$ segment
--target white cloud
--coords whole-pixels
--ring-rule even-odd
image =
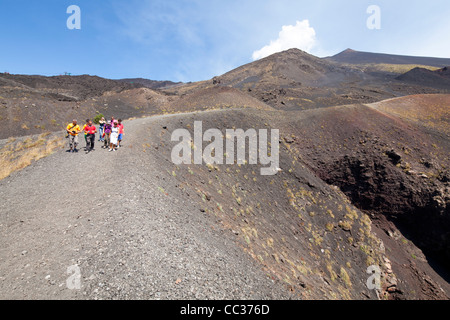
[[[278,38],[274,41],[272,40],[269,45],[264,46],[262,49],[253,52],[253,60],[257,60],[268,56],[275,53],[287,50],[293,48],[297,48],[307,52],[309,52],[315,47],[317,43],[315,30],[310,25],[308,20],[301,21],[297,21],[295,25],[289,25],[283,26]]]

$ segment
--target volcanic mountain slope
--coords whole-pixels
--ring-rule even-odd
[[[423,127],[429,132],[433,134],[440,141],[446,141],[450,135],[450,127],[449,120],[450,116],[449,99],[449,95],[438,95],[416,95],[393,99],[371,104],[371,106],[381,111],[401,118],[413,123],[417,126]]]
[[[62,150],[1,181],[0,228],[1,235],[0,264],[0,297],[4,299],[233,299],[287,299],[293,295],[278,281],[272,281],[239,247],[234,245],[232,236],[222,231],[214,219],[205,217],[191,199],[179,191],[177,179],[167,171],[169,158],[160,158],[156,143],[162,126],[166,124],[166,116],[158,116],[152,119],[142,118],[126,122],[126,144],[117,152],[109,153],[99,148],[91,154],[69,154]],[[67,286],[70,266],[80,268],[80,291]],[[86,175],[89,170],[90,188],[78,188]],[[68,191],[67,182],[78,186]]]
[[[422,68],[416,68],[404,74],[397,77],[396,79],[404,82],[419,85],[426,87],[440,88],[445,89],[450,91],[450,72],[447,66],[445,68],[434,71]]]
[[[395,285],[389,289],[399,297],[409,299],[449,299],[450,243],[450,193],[449,152],[450,147],[449,115],[450,95],[423,95],[396,99],[368,106],[354,105],[299,112],[259,114],[260,120],[254,119],[250,123],[265,125],[281,129],[284,152],[292,157],[292,163],[285,159],[280,165],[286,175],[296,172],[296,163],[310,169],[325,182],[339,187],[353,204],[370,216],[375,225],[375,233],[382,239],[387,250],[387,265],[392,267],[396,276]],[[314,217],[316,213],[326,214],[330,208],[324,205],[308,210],[308,206],[299,205],[300,210],[305,209],[307,214]],[[210,127],[236,126],[236,120],[226,121],[225,117],[210,123]],[[345,231],[349,231],[352,239],[356,229],[346,230],[346,223],[351,215],[348,211],[343,220],[338,220],[337,226]],[[289,202],[296,209],[295,201],[305,196],[305,190],[298,193],[294,192],[293,200]],[[293,174],[300,182],[307,173]],[[251,180],[251,174],[243,169],[237,170],[243,170],[244,178]],[[313,221],[312,226],[318,226],[323,222]],[[213,172],[220,171],[220,167],[210,168]],[[282,211],[289,212],[287,207],[280,206]],[[283,186],[289,188],[288,177]],[[250,128],[250,124],[241,124],[245,128]],[[275,199],[282,197],[275,192]],[[264,199],[269,199],[270,195],[263,195]],[[209,187],[207,195],[213,192]],[[250,252],[259,259],[258,254]],[[363,250],[365,246],[357,246]],[[243,114],[240,119],[246,118]],[[252,114],[250,109],[247,114]]]
[[[98,77],[84,76],[67,76],[49,77],[1,74],[0,79],[0,119],[3,123],[0,132],[0,138],[5,138],[59,131],[63,129],[73,119],[77,119],[82,124],[86,119],[95,117],[98,113],[102,113],[106,116],[125,119],[163,113],[164,106],[176,98],[144,87],[138,84],[130,84]]]
[[[0,75],[0,120],[4,121],[0,129],[0,139],[62,130],[73,119],[78,119],[79,123],[83,123],[85,119],[92,118],[101,113],[108,117],[127,119],[158,114],[171,113],[242,106],[266,109],[270,107],[264,103],[239,90],[230,88],[211,88],[204,91],[195,92],[192,96],[168,94],[158,90],[149,89],[140,84],[131,84],[97,77],[81,76],[72,76],[50,77],[14,75]]]
[[[142,115],[142,109],[150,110],[159,108],[149,100],[140,105],[139,94],[149,98],[162,97],[162,95],[149,89],[137,89],[136,85],[126,84],[111,80],[88,76],[67,76],[49,77],[0,74],[0,119],[3,123],[0,133],[0,138],[11,137],[43,133],[49,131],[59,131],[75,118],[81,123],[88,118],[92,118],[100,112],[107,114],[109,104],[119,113],[116,117],[123,115],[129,117]],[[125,99],[132,94],[134,99],[128,99],[128,103],[121,102],[121,98]],[[162,105],[158,100],[158,106]]]
[[[246,108],[137,119],[125,122],[127,137],[125,146],[115,153],[97,151],[88,155],[59,152],[0,182],[0,196],[5,200],[1,205],[0,226],[2,234],[0,273],[1,298],[152,299],[196,299],[255,299],[375,299],[379,296],[394,297],[392,288],[397,288],[397,281],[390,269],[382,243],[372,231],[370,218],[351,205],[343,193],[324,183],[290,153],[287,145],[281,144],[280,166],[285,170],[274,176],[261,176],[259,165],[174,165],[171,160],[172,149],[171,132],[182,127],[193,133],[194,121],[202,121],[204,128],[270,128],[270,121],[280,113]],[[87,167],[91,167],[91,187],[102,191],[96,193],[84,187],[74,192],[84,202],[75,205],[74,210],[67,210],[73,203],[63,185],[68,180],[76,180],[84,176]],[[382,267],[382,289],[377,292],[367,287],[367,267],[374,263]],[[82,272],[82,290],[68,290],[65,284],[67,276],[66,269],[76,264]],[[52,186],[49,191],[38,187],[43,184]],[[111,176],[123,177],[119,185]],[[48,201],[38,201],[45,194]],[[68,173],[67,179],[59,178]]]
[[[422,57],[408,56],[387,54],[364,52],[357,51],[350,49],[348,49],[334,56],[327,58],[327,60],[350,64],[379,64],[402,65],[420,65],[431,66],[441,68],[448,66],[450,66],[450,59],[444,58]]]
[[[180,96],[180,99],[174,99],[167,107],[167,111],[172,113],[199,110],[207,110],[223,108],[244,107],[266,110],[273,110],[273,108],[261,101],[237,89],[231,87],[215,86],[204,89],[201,89],[190,94]]]
[[[0,119],[4,124],[0,129],[0,138],[43,133],[49,131],[57,131],[63,129],[72,118],[77,118],[81,122],[100,113],[118,118],[129,118],[171,112],[178,112],[198,110],[219,106],[248,105],[246,106],[267,105],[276,109],[293,111],[348,104],[375,102],[404,95],[422,93],[446,93],[450,90],[447,85],[446,68],[434,73],[431,80],[429,71],[426,78],[418,76],[412,72],[397,79],[389,72],[369,71],[361,66],[345,64],[318,58],[296,49],[291,49],[243,66],[211,80],[185,84],[175,84],[142,79],[112,80],[88,76],[64,76],[50,77],[0,74]],[[198,97],[206,97],[208,92],[212,98],[198,106],[194,103]],[[231,87],[238,90],[217,89],[218,96],[212,97],[214,87]],[[167,84],[158,90],[147,88]],[[204,93],[200,90],[210,90]],[[250,97],[258,99],[260,103]]]
[[[135,88],[142,86],[138,84],[131,84],[102,78],[95,76],[84,75],[80,76],[56,76],[52,77],[36,76],[21,75],[1,74],[0,79],[0,86],[5,87],[12,87],[28,89],[30,91],[36,90],[42,93],[51,93],[51,94],[64,96],[70,101],[74,100],[79,101],[85,100],[90,97],[99,96],[108,91],[114,91],[118,92]]]
[[[261,165],[176,165],[166,162],[164,168],[184,197],[197,205],[199,213],[216,221],[225,232],[235,237],[236,244],[272,278],[284,282],[287,290],[292,291],[298,299],[376,299],[376,292],[367,289],[367,267],[373,264],[385,265],[388,259],[378,238],[372,233],[370,219],[354,207],[338,189],[329,186],[319,179],[290,153],[288,145],[280,144],[280,166],[284,171],[274,176],[260,176]],[[226,139],[225,128],[247,129],[252,128],[270,129],[273,119],[282,119],[279,112],[249,109],[225,110],[219,114],[205,113],[169,118],[164,123],[164,127],[153,126],[149,144],[157,150],[162,163],[170,156],[175,143],[168,143],[174,129],[185,128],[193,135],[195,121],[202,121],[203,131],[212,128],[222,129]],[[383,290],[379,292],[380,296],[387,293],[387,287],[393,287],[393,274],[383,273]],[[214,155],[225,158],[224,150],[215,150]],[[163,189],[170,194],[169,187]]]
[[[75,260],[86,273],[83,297],[132,297],[150,298],[154,287],[168,297],[194,297],[185,286],[173,291],[169,280],[179,283],[177,274],[145,267],[155,255],[148,244],[156,242],[161,244],[158,255],[168,257],[166,262],[189,261],[189,254],[179,250],[177,257],[173,256],[174,244],[158,237],[158,230],[185,230],[186,219],[175,219],[172,215],[189,218],[192,229],[213,228],[215,239],[233,239],[234,247],[222,246],[215,242],[218,258],[232,254],[231,266],[240,260],[252,273],[251,280],[245,280],[248,292],[228,291],[232,283],[236,283],[232,273],[222,273],[220,284],[211,286],[230,297],[250,297],[257,283],[262,283],[262,297],[284,298],[291,294],[298,298],[325,299],[374,299],[378,297],[448,299],[448,283],[445,278],[448,237],[448,137],[444,135],[448,96],[418,97],[405,107],[410,118],[402,117],[402,108],[388,102],[374,106],[356,105],[290,112],[273,111],[263,103],[236,89],[216,86],[173,100],[154,101],[160,110],[172,104],[174,111],[183,107],[201,110],[223,105],[250,108],[133,120],[126,123],[128,144],[117,159],[97,151],[89,158],[68,158],[66,153],[60,152],[0,182],[3,200],[1,227],[4,241],[1,271],[2,295],[37,297],[44,293],[52,297],[56,294],[52,286],[65,275],[65,270],[47,283],[45,274],[59,269]],[[182,127],[193,133],[195,121],[203,121],[203,128],[227,129],[240,128],[281,129],[280,173],[274,176],[260,176],[260,166],[240,165],[176,165],[170,160],[175,142],[171,141],[171,132]],[[126,202],[113,200],[116,212],[140,212],[126,219],[111,216],[103,209],[104,195],[80,192],[83,203],[93,204],[84,222],[76,223],[83,215],[76,212],[66,212],[66,191],[61,187],[53,188],[51,202],[39,205],[40,184],[56,186],[61,173],[70,169],[72,178],[83,176],[90,161],[115,170],[113,175],[127,177],[119,194],[130,196]],[[209,281],[198,285],[192,274],[212,280],[207,274],[219,272],[215,262],[209,259],[210,265],[204,272],[197,269],[197,262],[206,258],[203,248],[197,261],[189,266],[185,277],[199,297],[213,297]],[[126,100],[136,104],[136,98],[154,99],[151,89],[142,88],[116,93],[107,92],[91,101],[110,107],[108,101]],[[382,268],[382,290],[375,292],[367,288],[367,268],[373,264]],[[102,188],[109,185],[101,169],[93,171],[91,179]],[[413,119],[428,118],[429,111],[435,112],[437,126],[416,124]],[[63,216],[63,222],[44,227],[56,213]],[[40,266],[29,278],[21,276],[29,265]],[[149,226],[145,216],[157,217],[158,223]],[[39,236],[33,230],[45,230],[51,239]],[[262,273],[276,282],[271,290]],[[77,250],[66,250],[72,243],[83,243]],[[166,280],[140,284],[140,279],[161,279]],[[136,256],[136,252],[147,252],[149,256],[143,260]],[[131,271],[141,274],[135,281],[127,276]],[[417,101],[422,105],[428,100],[430,108],[419,109]],[[125,223],[115,236],[107,234]],[[132,240],[127,228],[131,228],[134,239],[145,239],[141,242]],[[416,227],[418,223],[428,231],[425,235]],[[131,252],[128,243],[132,243],[139,248]],[[76,234],[69,231],[75,223],[78,227]],[[196,238],[206,248],[212,244]],[[154,203],[155,192],[163,197]],[[171,208],[161,217],[162,208]],[[153,230],[151,242],[147,230]],[[376,222],[373,230],[370,217]],[[208,223],[198,225],[203,218]],[[41,248],[47,248],[43,258]],[[34,195],[23,199],[22,194]],[[97,226],[91,222],[95,215]],[[149,228],[139,228],[143,224]]]
[[[61,151],[0,182],[1,210],[2,245],[0,271],[2,297],[131,298],[172,298],[371,299],[384,298],[415,299],[448,299],[449,287],[441,274],[429,267],[428,258],[439,237],[446,241],[445,227],[447,223],[446,203],[430,200],[429,193],[445,185],[445,174],[436,175],[449,160],[442,157],[448,153],[448,140],[440,142],[426,131],[389,113],[383,113],[370,106],[355,105],[298,112],[283,112],[250,108],[218,110],[131,120],[126,122],[126,145],[117,153],[106,153],[99,150],[89,155],[72,155]],[[228,139],[226,129],[269,129],[280,128],[280,172],[273,176],[261,176],[261,165],[193,165],[177,165],[172,162],[173,148],[179,143],[171,140],[176,129],[186,129],[194,137],[195,121],[202,121],[203,131],[214,128],[222,132],[225,145]],[[67,193],[59,184],[61,174],[70,171],[68,180],[83,176],[89,164],[94,165],[91,175],[92,187],[107,190],[106,195],[81,189],[77,193],[87,210],[67,210]],[[65,287],[66,267],[76,263],[82,271],[82,290],[70,291]],[[373,265],[381,267],[381,291],[369,290],[367,268]],[[427,223],[422,222],[425,211],[403,211],[421,205],[430,210]],[[430,232],[423,236],[408,224],[418,222]],[[126,177],[116,191],[110,175]],[[444,254],[449,245],[442,241],[434,253]],[[419,172],[423,166],[429,166],[426,178]],[[225,155],[224,150],[214,149],[214,156]],[[54,186],[50,191],[39,188],[41,184]],[[426,256],[413,244],[421,242]],[[37,201],[45,194],[49,199],[45,202]],[[429,163],[413,160],[423,156]],[[435,150],[436,155],[428,156],[429,150]],[[33,265],[33,273],[26,271]]]
[[[118,81],[126,83],[143,85],[144,86],[151,89],[159,89],[176,86],[183,84],[182,82],[162,81],[157,81],[148,79],[138,78],[131,78],[127,79],[121,79]]]
[[[285,139],[291,143],[291,149],[295,150],[302,161],[325,182],[338,186],[359,209],[368,214],[381,232],[377,233],[383,240],[390,253],[393,268],[403,275],[405,281],[420,286],[421,279],[424,275],[435,284],[432,295],[439,291],[439,285],[448,286],[450,266],[450,253],[448,249],[450,245],[450,191],[449,154],[450,148],[449,113],[450,95],[429,95],[400,98],[368,106],[362,105],[353,105],[306,111],[290,115],[291,123],[280,123],[287,134]],[[431,294],[422,287],[424,295]],[[427,263],[435,269],[431,270]]]
[[[243,66],[208,81],[183,85],[164,90],[166,92],[178,94],[189,94],[198,90],[214,86],[231,86],[251,95],[277,109],[290,111],[349,104],[374,102],[403,95],[415,94],[447,92],[442,86],[428,88],[416,83],[405,83],[394,78],[414,67],[408,69],[402,68],[402,72],[393,74],[387,71],[369,71],[359,65],[352,65],[316,57],[295,48],[290,50],[272,55],[268,57]]]
[[[353,99],[365,101],[380,101],[387,96],[373,91],[370,97],[355,85],[345,88],[348,85],[367,80],[368,76],[359,70],[342,66],[336,63],[323,60],[296,49],[291,49],[245,65],[213,79],[209,82],[202,82],[179,87],[167,90],[171,92],[182,92],[187,89],[189,93],[200,88],[208,87],[213,85],[220,86],[231,86],[249,94],[277,109],[288,110],[299,110],[347,103]],[[393,97],[390,93],[387,97]]]

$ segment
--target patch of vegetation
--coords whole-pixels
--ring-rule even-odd
[[[352,286],[352,284],[349,276],[345,268],[341,267],[340,272],[340,276],[344,283],[347,289],[351,288]]]
[[[357,218],[358,220],[358,215],[356,211],[357,210],[352,209],[348,206],[346,206],[347,215],[346,213],[345,217],[348,219],[352,221],[356,220]]]
[[[93,121],[95,124],[99,124],[100,120],[104,117],[106,117],[101,113],[97,114],[94,118]]]
[[[327,210],[327,213],[330,217],[335,218],[335,217],[332,211],[331,210]]]
[[[328,263],[326,267],[330,275],[330,277],[332,282],[336,281],[337,277],[337,275],[333,269],[332,265],[330,264],[332,263]]]
[[[381,63],[379,64],[373,63],[371,64],[366,64],[358,65],[365,71],[381,71],[393,73],[398,74],[403,74],[408,72],[414,69],[419,67],[420,68],[429,69],[427,70],[435,71],[439,69],[438,67],[426,66],[426,65],[404,64],[391,64]]]
[[[351,231],[352,229],[352,223],[350,221],[344,220],[346,221],[339,221],[338,225],[345,231]]]
[[[15,143],[16,139],[10,139],[7,145],[0,149],[0,180],[4,179],[16,171],[22,170],[34,162],[39,160],[54,153],[54,151],[64,146],[65,142],[62,138],[58,138],[50,139],[46,141],[42,135],[37,138],[29,138],[21,142]]]

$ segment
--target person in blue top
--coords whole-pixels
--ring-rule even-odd
[[[103,132],[104,132],[104,128],[106,124],[105,118],[103,116],[99,122],[99,141],[104,141]]]

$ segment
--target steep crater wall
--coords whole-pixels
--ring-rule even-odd
[[[338,186],[351,200],[353,204],[370,215],[375,222],[383,215],[391,221],[428,256],[443,266],[448,273],[450,269],[450,232],[448,228],[450,224],[450,205],[448,175],[444,174],[436,179],[433,183],[429,183],[427,175],[421,174],[410,174],[393,164],[398,160],[388,157],[364,154],[357,156],[346,156],[329,164],[323,163],[322,169],[316,171],[323,180],[330,184]]]

